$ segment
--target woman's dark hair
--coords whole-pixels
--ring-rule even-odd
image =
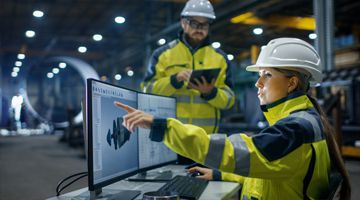
[[[321,120],[326,138],[327,145],[329,150],[330,157],[333,167],[342,175],[343,179],[342,186],[340,192],[340,199],[343,200],[350,200],[351,198],[351,187],[348,173],[347,171],[338,146],[334,136],[335,135],[335,131],[327,119],[327,117],[320,105],[318,103],[316,99],[308,95],[308,96],[315,108],[318,112],[320,115]]]
[[[340,200],[351,200],[351,187],[348,173],[347,171],[338,146],[334,136],[336,132],[329,122],[325,113],[314,97],[307,95],[312,103],[319,114],[325,135],[328,148],[330,156],[332,167],[338,171],[342,175],[343,179],[342,186],[340,192]],[[309,82],[310,76],[301,72],[293,70],[288,69],[284,69],[274,68],[278,71],[282,73],[287,77],[296,76],[299,80],[298,86],[294,91],[301,91],[306,93],[309,89]]]

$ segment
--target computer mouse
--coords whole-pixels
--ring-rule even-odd
[[[201,176],[202,174],[200,172],[196,171],[192,173],[188,173],[190,174],[187,176],[194,177]]]

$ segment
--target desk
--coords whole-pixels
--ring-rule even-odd
[[[218,181],[217,181],[210,181],[208,185],[202,194],[199,200],[223,200],[232,199],[236,200],[240,199],[239,197],[239,193],[241,186],[239,183]],[[105,190],[140,190],[142,193],[135,198],[137,200],[141,200],[144,193],[151,191],[155,191],[165,184],[164,182],[135,182],[124,180],[117,182],[112,184],[102,189]],[[89,193],[88,188],[83,188],[78,190],[68,193],[62,195],[58,197],[53,197],[46,200],[68,200],[72,199],[81,200],[89,199]],[[150,171],[172,170],[174,175],[184,175],[186,172],[184,166],[178,165],[170,165],[164,167],[152,170]]]

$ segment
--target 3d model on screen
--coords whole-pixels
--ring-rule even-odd
[[[107,141],[110,147],[111,145],[111,139],[113,139],[114,146],[115,150],[116,150],[126,143],[126,141],[128,141],[130,137],[130,133],[126,128],[122,126],[123,119],[120,117],[119,117],[115,120],[117,121],[113,120],[113,130],[112,135],[110,129],[108,130],[107,137]]]

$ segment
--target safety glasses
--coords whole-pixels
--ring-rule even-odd
[[[191,28],[196,29],[209,29],[210,24],[209,21],[205,22],[199,22],[193,19],[189,18],[184,18],[186,23],[188,23],[189,24]]]

